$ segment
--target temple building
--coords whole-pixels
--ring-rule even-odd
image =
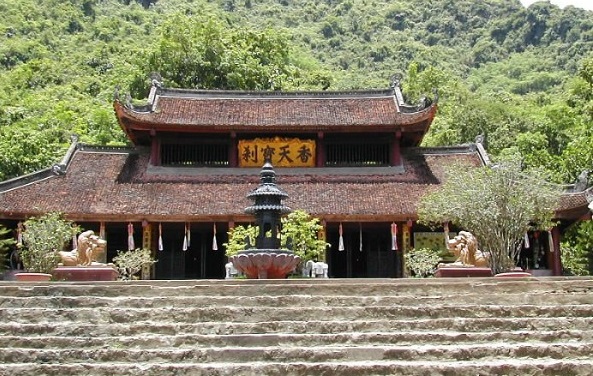
[[[0,223],[16,231],[19,223],[32,216],[52,211],[60,212],[83,228],[94,230],[108,241],[106,261],[110,261],[118,250],[143,247],[152,249],[157,259],[151,278],[164,279],[225,278],[225,245],[230,227],[254,221],[244,210],[250,203],[246,195],[258,185],[260,170],[266,160],[270,160],[277,174],[277,183],[288,195],[287,205],[294,209],[301,209],[321,219],[325,237],[331,245],[326,252],[330,278],[403,277],[403,252],[414,247],[444,246],[443,233],[417,225],[417,206],[422,196],[442,183],[445,167],[454,163],[481,166],[489,162],[481,143],[449,147],[425,148],[420,145],[437,112],[436,100],[424,100],[416,105],[407,105],[397,84],[385,90],[338,92],[258,92],[167,89],[155,82],[145,106],[135,106],[116,97],[114,108],[119,123],[132,145],[128,147],[90,146],[74,141],[61,162],[50,168],[0,183]],[[531,234],[531,249],[526,249],[526,267],[551,275],[561,275],[559,241],[563,228],[579,219],[590,219],[587,197],[589,189],[565,193],[556,214],[560,224],[550,232]]]

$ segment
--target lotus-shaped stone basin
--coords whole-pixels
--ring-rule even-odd
[[[229,258],[237,270],[245,274],[248,279],[283,279],[296,268],[300,261],[300,257],[295,255],[292,251],[284,250],[257,249],[241,251],[236,255]]]

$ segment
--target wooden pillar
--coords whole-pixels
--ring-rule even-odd
[[[332,263],[333,265],[332,257],[331,244],[330,247],[326,247],[325,254],[325,258],[326,259],[322,260],[328,264],[328,274],[331,278],[333,275],[333,268]],[[327,223],[325,219],[321,219],[321,224],[323,227],[323,235],[325,240],[327,241]]]
[[[552,273],[553,276],[560,276],[563,274],[562,267],[560,252],[560,230],[556,225],[549,233],[552,239],[549,243],[552,248],[549,250],[550,254],[551,263]]]
[[[237,167],[238,165],[238,143],[236,135],[236,132],[231,132],[230,137],[230,143],[228,155],[229,161],[229,167]]]
[[[325,220],[321,220],[321,225],[322,227],[318,234],[318,239],[322,240],[326,243],[326,224]],[[327,254],[328,254],[326,246],[324,250],[321,254],[318,261],[325,262],[327,263],[327,258],[328,260]]]
[[[394,166],[399,166],[402,164],[401,157],[400,143],[401,141],[401,132],[399,129],[395,134],[392,141],[391,154],[391,165]]]
[[[404,226],[403,225],[402,234],[402,251],[406,252],[410,250],[411,248],[411,235],[413,223],[412,220],[408,220]]]
[[[206,278],[206,264],[209,251],[212,243],[210,238],[207,236],[205,236],[209,231],[205,231],[203,236],[200,236],[200,265],[199,278],[201,279]]]
[[[106,234],[105,226],[105,222],[100,222],[100,227],[99,234],[98,234],[100,238],[106,241],[107,241]],[[103,263],[107,263],[107,252],[106,250],[101,254],[100,254],[97,260],[98,262]]]
[[[142,221],[142,248],[149,249],[151,250],[151,255],[152,253],[154,257],[154,251],[152,248],[152,224]],[[141,275],[141,279],[151,279],[152,271],[152,265],[147,265],[142,268]]]
[[[156,138],[156,133],[153,129],[151,132],[151,152],[150,163],[154,166],[160,166],[161,164],[161,144],[160,139]]]
[[[228,232],[230,232],[235,226],[235,222],[233,221],[228,221]],[[228,262],[228,256],[225,255],[225,259],[224,257],[225,263]]]
[[[325,164],[325,147],[324,136],[324,132],[318,132],[316,146],[316,167],[323,167]]]
[[[352,255],[352,251],[351,246],[350,237],[344,237],[345,248],[346,258],[346,277],[348,278],[352,278],[353,274]]]

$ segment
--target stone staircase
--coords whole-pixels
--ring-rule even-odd
[[[154,281],[85,283],[54,282],[45,284],[35,283],[0,282],[0,375],[324,375],[593,375],[593,279],[543,278],[508,279],[504,278],[441,278],[437,279],[283,280]]]

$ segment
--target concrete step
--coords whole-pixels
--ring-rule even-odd
[[[203,376],[311,376],[315,375],[332,376],[367,376],[394,375],[423,376],[427,375],[486,376],[515,375],[548,376],[568,375],[575,376],[590,376],[593,368],[593,360],[589,359],[479,359],[481,360],[447,362],[441,361],[394,361],[390,360],[374,361],[348,361],[308,363],[300,362],[261,362],[255,361],[237,364],[228,362],[216,363],[145,363],[133,362],[129,363],[93,362],[59,364],[17,363],[6,365],[0,365],[0,376],[20,375],[25,376],[54,375],[76,375],[111,376],[115,373],[130,376],[151,376],[174,375]]]
[[[593,344],[589,342],[571,343],[567,342],[547,343],[533,342],[525,344],[490,341],[482,344],[423,345],[407,346],[396,345],[384,346],[353,345],[349,346],[281,346],[261,347],[257,346],[243,347],[202,348],[186,347],[142,349],[113,347],[106,344],[101,348],[73,348],[69,347],[56,349],[4,348],[0,354],[0,363],[66,363],[99,362],[130,363],[135,361],[145,363],[209,363],[213,362],[248,363],[255,361],[266,362],[304,362],[311,363],[337,361],[367,361],[371,362],[383,360],[434,361],[450,362],[489,359],[541,358],[548,359],[593,359]]]
[[[590,375],[593,363],[593,279],[579,278],[468,279],[396,280],[154,281],[87,283],[0,283],[0,375],[111,375],[115,373],[130,375],[341,375]]]
[[[103,308],[107,307],[152,308],[161,308],[173,306],[186,307],[202,307],[206,306],[229,307],[235,306],[242,307],[309,307],[313,306],[338,307],[345,307],[356,306],[360,307],[383,306],[420,306],[450,304],[474,305],[488,303],[511,306],[545,304],[550,301],[550,295],[538,292],[534,293],[508,294],[499,293],[488,295],[472,293],[464,294],[461,299],[458,295],[446,294],[427,296],[402,295],[386,296],[342,296],[332,295],[328,296],[314,295],[266,296],[160,296],[146,297],[124,296],[112,297],[90,296],[24,296],[4,297],[0,298],[0,308]],[[559,294],[553,297],[555,304],[569,305],[588,304],[593,304],[593,293],[573,293]]]
[[[386,333],[427,332],[436,332],[451,331],[455,332],[524,331],[530,332],[571,330],[586,331],[593,328],[593,316],[585,317],[559,316],[561,317],[488,317],[466,318],[440,318],[375,319],[332,321],[325,320],[297,321],[284,320],[251,322],[236,322],[232,321],[218,322],[152,322],[148,321],[136,322],[72,322],[68,321],[54,322],[39,319],[37,323],[7,322],[0,322],[0,335],[7,336],[103,336],[177,335],[189,334],[206,335],[222,335],[279,334],[283,333],[302,334],[316,333],[321,334],[336,334],[352,332],[369,333],[382,332]]]
[[[533,318],[550,317],[593,317],[593,304],[565,305],[526,305],[520,306],[460,304],[444,305],[413,306],[331,307],[327,306],[317,307],[300,307],[296,309],[284,307],[210,307],[126,308],[113,307],[103,308],[60,308],[56,309],[46,308],[0,308],[0,321],[10,321],[18,323],[34,323],[67,321],[72,322],[113,323],[144,322],[173,322],[180,323],[230,321],[228,322],[239,322],[284,321],[282,320],[300,321],[321,320],[334,321],[338,320],[387,319],[399,320],[404,319],[472,318],[489,317],[529,317]]]
[[[71,348],[79,349],[90,348],[144,349],[167,348],[185,348],[189,347],[193,349],[219,347],[292,347],[367,346],[404,345],[408,346],[468,344],[501,342],[507,344],[515,344],[527,342],[554,344],[569,341],[584,343],[593,342],[593,330],[520,331],[494,331],[472,332],[451,331],[365,332],[319,333],[307,333],[295,334],[289,333],[211,334],[185,334],[167,335],[148,333],[140,333],[128,336],[107,335],[97,336],[66,336],[4,335],[0,348],[9,351],[5,344],[10,344],[10,348],[33,349]]]
[[[87,296],[110,297],[132,296],[136,297],[175,296],[286,296],[299,295],[322,296],[415,296],[450,295],[457,296],[468,293],[481,294],[486,297],[493,293],[508,294],[521,294],[538,293],[551,295],[593,292],[593,280],[587,278],[542,277],[538,278],[444,278],[422,279],[298,279],[276,280],[195,280],[173,281],[135,281],[127,283],[113,282],[99,282],[85,283],[59,282],[39,283],[35,282],[19,283],[0,281],[0,296]]]

